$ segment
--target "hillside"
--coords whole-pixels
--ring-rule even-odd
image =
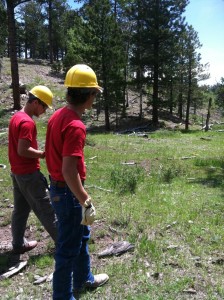
[[[28,90],[34,86],[34,85],[41,84],[48,86],[53,92],[55,96],[54,103],[54,108],[57,108],[63,104],[64,104],[65,88],[63,85],[65,75],[61,74],[59,76],[52,73],[51,68],[46,61],[38,60],[21,60],[19,63],[19,67],[20,83],[25,85]],[[127,109],[127,113],[125,118],[118,118],[117,126],[115,126],[116,121],[113,113],[110,114],[111,129],[114,130],[123,131],[127,129],[133,131],[137,128],[140,130],[149,129],[154,129],[150,128],[151,116],[151,109],[147,104],[147,100],[146,95],[143,99],[143,118],[139,121],[139,97],[137,93],[131,92],[129,90],[129,106]],[[13,104],[12,95],[12,90],[9,88],[11,83],[10,68],[10,64],[9,59],[4,58],[1,72],[0,83],[0,104],[6,109],[10,110]],[[159,111],[159,120],[162,128],[173,129],[184,129],[184,120],[180,120],[175,114],[170,115],[168,111]],[[104,114],[102,110],[100,115],[96,116],[96,110],[93,110],[91,114],[87,113],[92,118],[86,118],[87,126],[91,126],[93,129],[102,131],[104,128]],[[198,111],[197,116],[192,116],[190,125],[191,129],[201,129],[201,123],[206,121],[205,120],[207,112],[206,109]],[[219,121],[221,116],[218,112],[213,111],[211,117],[211,123]],[[23,104],[26,98],[23,94],[21,97],[21,104]]]
[[[51,68],[46,61],[21,60],[19,63],[19,70],[20,84],[26,85],[27,89],[31,88],[35,85],[40,84],[44,84],[51,87],[51,88],[56,90],[63,87],[62,83],[64,82],[59,77],[51,75]],[[2,104],[4,103],[8,109],[12,106],[12,101],[11,92],[12,92],[10,88],[11,80],[10,62],[8,58],[4,58],[0,75],[0,100]],[[25,97],[21,96],[22,100]]]

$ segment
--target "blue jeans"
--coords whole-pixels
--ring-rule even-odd
[[[78,201],[68,187],[62,188],[51,186],[50,191],[51,199],[58,221],[58,236],[55,255],[55,270],[53,276],[53,300],[74,300],[73,292],[72,294],[73,289],[80,289],[85,282],[94,282],[94,277],[90,270],[90,259],[88,249],[88,243],[90,236],[90,227],[81,225],[82,213],[82,208]]]

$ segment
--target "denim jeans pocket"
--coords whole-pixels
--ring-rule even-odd
[[[53,206],[56,213],[59,217],[65,218],[69,216],[71,214],[78,214],[78,216],[81,212],[81,206],[78,201],[73,195],[70,191],[68,191],[65,189],[51,189],[51,193],[50,191],[51,196],[51,200],[52,206]]]

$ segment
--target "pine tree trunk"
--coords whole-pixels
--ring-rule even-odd
[[[110,126],[109,113],[109,109],[108,100],[109,102],[107,94],[107,88],[105,88],[104,91],[105,109],[104,107],[105,111],[105,129],[108,131],[110,131]]]
[[[183,74],[181,74],[180,83],[179,93],[178,98],[178,115],[181,120],[183,117]]]
[[[210,113],[212,101],[212,98],[209,98],[208,111],[206,121],[205,131],[207,132],[209,129],[209,127]]]
[[[182,119],[183,117],[183,94],[181,90],[178,96],[178,113],[179,119]]]
[[[139,120],[142,120],[143,114],[143,106],[142,102],[143,104],[143,100],[142,87],[140,90],[140,96],[139,111]]]
[[[52,65],[53,61],[53,48],[52,31],[52,0],[49,0],[48,14],[49,30],[48,32],[49,36],[49,54],[50,62]]]
[[[16,30],[14,12],[14,1],[12,0],[7,0],[7,7],[8,27],[8,32],[9,38],[8,36],[9,46],[9,53],[11,64],[12,87],[13,91],[13,99],[14,103],[13,108],[14,110],[18,110],[21,108],[20,101],[19,79],[18,64],[16,46]]]
[[[170,87],[170,99],[169,103],[170,101],[169,106],[169,111],[172,116],[173,114],[173,78],[171,78]]]
[[[154,126],[157,126],[158,124],[158,70],[159,69],[155,68],[154,73],[153,90],[153,100],[152,117],[152,122]]]
[[[190,108],[192,93],[192,72],[191,61],[191,57],[189,60],[188,80],[188,88],[187,105],[186,113],[185,126],[185,130],[188,130],[189,128],[189,120]]]
[[[154,126],[157,126],[158,124],[158,86],[159,68],[158,64],[159,58],[158,60],[159,46],[159,42],[157,37],[155,37],[153,48],[153,57],[154,65],[153,70],[154,68],[153,77],[153,99],[152,118],[152,122]],[[159,0],[156,0],[156,4],[155,2],[156,7],[155,12],[156,10],[155,21],[155,31],[158,31],[159,27],[159,22],[158,18],[159,14]]]

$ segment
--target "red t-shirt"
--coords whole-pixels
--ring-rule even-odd
[[[66,107],[57,110],[51,117],[48,122],[45,151],[46,155],[46,161],[48,170],[50,174],[51,178],[57,181],[65,181],[62,174],[62,161],[63,157],[68,156],[74,156],[79,157],[77,169],[80,176],[81,180],[86,180],[86,170],[84,162],[84,148],[86,136],[86,127],[75,112],[71,110]]]
[[[33,158],[28,158],[19,156],[17,152],[19,139],[24,139],[30,141],[30,146],[35,149],[38,149],[37,140],[37,134],[36,125],[33,119],[23,111],[19,111],[12,117],[9,124],[8,149],[8,155],[12,173],[17,174],[29,174],[34,172],[38,169],[40,169],[39,159]]]

